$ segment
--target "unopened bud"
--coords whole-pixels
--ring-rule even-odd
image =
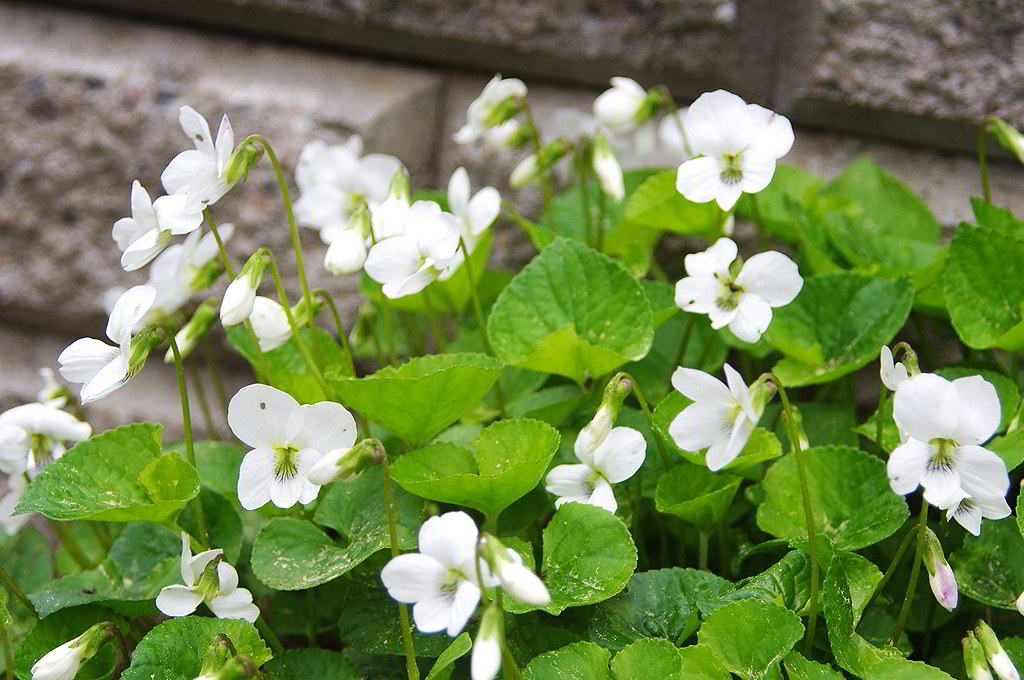
[[[599,134],[595,137],[592,152],[592,167],[603,192],[615,201],[620,201],[624,196],[625,189],[622,169],[604,134]]]
[[[941,544],[938,538],[930,528],[923,527],[925,543],[925,548],[922,559],[928,572],[930,585],[937,602],[946,609],[952,611],[958,604],[958,588],[954,573],[945,558]]]
[[[217,310],[214,302],[207,300],[200,304],[191,318],[177,333],[174,339],[182,359],[188,357],[200,341],[210,330],[215,325],[217,318]],[[169,364],[174,362],[173,350],[169,347],[164,358],[165,363]]]
[[[386,454],[382,443],[376,439],[364,439],[350,448],[340,448],[327,452],[310,470],[307,475],[308,480],[314,484],[324,485],[334,481],[351,479],[370,466],[380,464]]]
[[[497,577],[503,590],[522,602],[543,607],[551,602],[551,596],[543,581],[530,569],[524,564],[522,556],[513,549],[507,547],[491,534],[483,533],[478,545],[479,556],[487,565],[493,575]]]
[[[514,168],[510,176],[510,183],[512,187],[518,188],[531,184],[540,180],[556,162],[566,155],[572,147],[572,143],[565,139],[557,139],[544,146],[537,152],[526,157]]]
[[[1000,144],[1018,158],[1024,164],[1024,135],[1012,126],[1000,119],[994,118],[989,120],[987,124],[989,129]]]
[[[405,202],[409,202],[411,193],[409,173],[403,165],[394,174],[390,182],[388,196],[390,198],[395,198]]]
[[[42,656],[31,668],[31,680],[63,680],[75,677],[82,666],[94,656],[105,642],[115,634],[114,623],[102,622],[93,626],[77,637],[61,645]]]
[[[228,659],[220,668],[215,671],[208,673],[205,672],[196,678],[196,680],[240,680],[258,677],[259,673],[256,664],[247,656],[239,655]]]
[[[471,680],[493,680],[497,675],[501,667],[502,626],[503,622],[501,610],[494,601],[483,613],[477,636],[474,642],[471,660]]]
[[[517,115],[523,110],[524,98],[518,95],[514,95],[506,98],[492,108],[484,121],[485,127],[492,128],[498,126],[508,121]]]
[[[231,184],[247,179],[249,169],[261,159],[264,153],[262,145],[252,140],[246,140],[240,145],[236,149],[229,160],[225,175],[226,183]]]
[[[208,647],[204,656],[202,668],[199,678],[204,679],[210,679],[218,677],[217,674],[236,653],[235,647],[230,639],[227,635],[220,633],[215,636]]]
[[[144,367],[150,353],[162,343],[165,337],[165,331],[157,326],[146,326],[132,338],[131,343],[127,374],[129,378],[139,373]]]
[[[251,255],[240,272],[228,286],[224,294],[220,310],[221,323],[225,326],[236,325],[245,321],[251,314],[258,289],[261,283],[266,264],[265,251],[261,248]]]
[[[1015,666],[1001,645],[994,631],[985,621],[979,620],[975,628],[975,633],[980,643],[986,658],[999,680],[1019,680],[1020,676]]]
[[[966,673],[968,680],[993,680],[987,664],[983,648],[972,630],[967,635],[962,641],[964,662]]]

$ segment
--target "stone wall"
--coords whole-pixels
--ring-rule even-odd
[[[457,147],[449,140],[471,101],[494,70],[527,79],[542,126],[559,106],[587,109],[610,75],[632,75],[646,84],[667,83],[682,103],[704,90],[722,86],[779,109],[798,123],[796,146],[787,161],[830,177],[857,154],[869,153],[922,194],[947,225],[967,217],[966,197],[978,192],[977,165],[969,154],[978,120],[996,114],[1024,125],[1024,6],[1010,0],[886,2],[882,0],[645,0],[638,2],[603,0],[470,0],[458,3],[417,0],[171,0],[147,3],[124,0],[93,0],[52,4],[0,1],[0,410],[35,396],[35,368],[50,365],[74,333],[102,334],[104,290],[137,282],[119,268],[109,226],[128,211],[130,184],[136,178],[157,191],[160,171],[186,141],[175,123],[179,106],[188,102],[212,120],[227,112],[238,136],[257,131],[272,140],[285,166],[292,167],[304,143],[317,137],[331,142],[358,132],[371,150],[396,154],[411,168],[416,185],[442,186],[457,165],[469,166],[475,184],[490,182],[502,189],[516,157]],[[242,187],[214,208],[219,218],[239,225],[231,247],[237,259],[262,244],[284,253],[289,239],[273,176],[264,162]],[[141,417],[153,408],[164,423],[176,419],[169,373],[153,365],[145,377],[95,408],[103,426]],[[349,315],[358,302],[353,279],[326,276],[318,264],[324,250],[313,234],[305,234],[314,283],[332,288]],[[992,187],[997,199],[1024,213],[1024,171],[1012,163],[995,161]],[[514,258],[515,236],[503,233],[496,249],[498,258]]]

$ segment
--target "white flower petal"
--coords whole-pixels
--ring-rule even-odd
[[[926,468],[934,450],[931,445],[917,440],[912,439],[892,450],[887,463],[887,472],[892,490],[897,494],[906,495],[912,492],[920,485],[925,473]]]
[[[672,375],[671,381],[673,388],[694,402],[707,402],[724,406],[733,404],[735,399],[726,384],[706,372],[686,367],[678,367]]]
[[[418,553],[408,553],[392,558],[381,572],[381,578],[391,597],[399,602],[412,603],[431,599],[443,594],[442,587],[447,577],[449,568],[431,557]]]
[[[737,245],[731,238],[721,237],[707,249],[701,252],[688,254],[684,258],[684,266],[687,273],[691,276],[703,276],[726,275],[731,265],[736,258],[738,253]]]
[[[788,118],[756,104],[748,104],[747,108],[754,118],[764,125],[759,138],[752,143],[756,148],[765,150],[777,159],[784,157],[790,150],[794,142],[794,135],[792,125]]]
[[[725,292],[723,284],[713,276],[702,275],[700,276],[687,276],[676,283],[674,300],[677,307],[685,311],[695,313],[707,314],[717,306],[717,302]]]
[[[490,186],[486,186],[476,193],[468,204],[467,215],[471,236],[477,236],[483,233],[497,218],[501,210],[501,198],[498,190]]]
[[[384,284],[402,281],[417,273],[423,263],[416,240],[402,235],[376,242],[370,249],[364,267],[367,274],[375,281]]]
[[[629,427],[621,426],[612,428],[602,443],[598,446],[593,455],[594,467],[611,483],[620,483],[632,477],[640,468],[645,460],[646,448],[646,442],[641,432]]]
[[[729,324],[730,331],[739,339],[748,343],[756,343],[769,326],[773,315],[771,306],[757,295],[750,293],[742,293],[735,314]]]
[[[721,90],[702,94],[688,107],[684,119],[684,127],[687,140],[695,153],[711,156],[740,152],[748,146],[752,138],[763,126],[752,115],[743,99],[734,94]]]
[[[936,438],[951,438],[959,421],[963,405],[958,392],[951,382],[935,374],[923,373],[910,378],[900,386],[894,397],[894,416],[901,427],[907,431],[912,437],[921,441],[930,441]]]
[[[702,401],[689,405],[673,419],[669,426],[669,433],[675,443],[680,449],[693,452],[701,450],[728,439],[733,428],[734,422],[731,411],[721,404]]]
[[[271,500],[272,488],[275,483],[275,471],[276,455],[274,451],[268,448],[256,448],[246,454],[240,466],[238,484],[238,494],[239,502],[245,510],[254,510],[261,507]]]
[[[493,680],[500,670],[502,656],[500,642],[495,630],[491,634],[479,633],[474,641],[471,659],[471,680]]]
[[[617,503],[612,486],[609,482],[602,478],[597,480],[592,493],[586,503],[593,506],[600,507],[614,514],[617,509]]]
[[[518,599],[529,604],[543,606],[551,602],[550,593],[541,579],[531,570],[520,562],[512,561],[504,561],[499,565],[498,574],[502,588],[507,592]]]
[[[457,587],[450,611],[447,632],[450,637],[456,637],[463,629],[476,609],[481,597],[480,587],[469,581],[461,581]]]
[[[952,385],[960,396],[961,406],[959,417],[952,439],[960,444],[981,444],[988,440],[997,430],[1000,422],[1001,410],[1000,402],[994,386],[979,375],[952,380]]]
[[[180,617],[192,614],[203,600],[202,595],[195,589],[182,585],[171,585],[162,589],[158,595],[155,603],[158,609],[164,614],[171,617]]]
[[[801,289],[803,284],[796,263],[785,255],[776,251],[768,251],[754,255],[746,261],[736,279],[735,283],[745,291],[757,295],[774,308],[786,305],[793,301]]]
[[[729,465],[740,454],[747,443],[754,427],[754,423],[744,417],[740,417],[734,422],[727,438],[719,440],[708,449],[706,457],[706,463],[710,471],[718,471]]]
[[[678,168],[676,185],[677,191],[689,200],[698,203],[705,203],[715,199],[724,191],[726,186],[722,179],[722,170],[720,161],[712,156],[701,156],[683,162]]]
[[[585,464],[563,464],[552,468],[548,473],[545,480],[545,489],[550,493],[560,498],[586,499],[593,492],[591,482],[594,472],[592,468]]]
[[[342,229],[335,234],[324,257],[324,268],[332,274],[341,275],[355,273],[362,268],[366,260],[368,252],[365,241],[361,233],[354,229]]]
[[[228,408],[228,423],[232,431],[239,440],[252,447],[273,447],[289,444],[302,423],[292,421],[293,414],[301,408],[296,400],[281,390],[264,384],[253,384],[241,388],[230,400]]]
[[[453,598],[451,594],[444,592],[434,597],[417,601],[413,608],[413,617],[416,627],[420,632],[429,634],[445,630],[449,625],[453,603]]]
[[[227,619],[239,619],[254,623],[260,614],[259,609],[253,602],[252,593],[246,588],[237,588],[227,595],[215,597],[209,602],[209,608],[218,618]]]
[[[212,156],[208,156],[194,149],[190,149],[181,152],[172,159],[161,175],[161,181],[167,194],[178,194],[186,192],[197,176],[215,176],[216,163]]]
[[[223,561],[217,564],[217,573],[219,585],[219,592],[223,595],[229,595],[237,589],[239,581],[239,577],[236,569],[231,565]],[[249,600],[251,603],[251,595]]]
[[[902,362],[898,363],[894,361],[893,353],[888,346],[882,346],[880,353],[880,376],[883,383],[889,391],[896,391],[901,384],[909,377],[906,367]]]
[[[729,390],[731,395],[740,406],[744,413],[751,421],[756,422],[759,418],[759,414],[755,412],[750,391],[742,377],[730,364],[726,363],[722,367],[726,376]]]
[[[204,117],[191,107],[186,105],[181,107],[179,111],[179,123],[182,129],[192,142],[196,150],[211,158],[216,153],[213,140],[208,123]]]
[[[312,448],[322,454],[334,449],[353,447],[356,440],[356,423],[351,413],[340,404],[326,401],[299,407],[302,421],[301,426],[291,440],[299,449]]]
[[[80,394],[80,400],[82,404],[92,402],[108,395],[125,384],[128,379],[128,365],[127,358],[119,351],[111,361],[100,369],[92,378],[83,385]]]
[[[1009,489],[1009,478],[1006,464],[998,455],[984,448],[974,445],[966,445],[955,448],[956,467],[964,492],[973,497],[1004,498]]]
[[[152,286],[146,285],[132,286],[120,296],[115,303],[107,323],[106,332],[108,338],[113,342],[118,344],[131,335],[134,329],[144,318],[154,302],[156,295],[156,291]]]
[[[433,558],[443,564],[454,568],[475,556],[478,536],[478,529],[472,518],[464,512],[456,511],[429,518],[421,527],[417,538],[420,552]]]
[[[452,174],[448,185],[447,194],[449,209],[457,215],[463,214],[467,209],[470,199],[471,187],[468,173],[465,168],[460,166]]]

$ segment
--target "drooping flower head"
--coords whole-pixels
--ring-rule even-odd
[[[584,444],[581,438],[577,438],[574,451],[579,463],[558,465],[547,474],[545,486],[546,490],[556,496],[555,504],[558,508],[565,503],[576,502],[594,505],[615,513],[618,505],[611,485],[630,479],[641,467],[646,457],[646,442],[641,433],[629,427],[620,426],[612,428],[604,439],[593,448]]]
[[[494,601],[485,611],[481,618],[480,626],[477,635],[474,640],[471,661],[471,680],[494,680],[501,668],[502,655],[503,615],[498,603]]]
[[[653,114],[660,100],[656,94],[647,92],[637,81],[623,77],[614,77],[610,79],[611,87],[596,98],[593,107],[594,115],[601,125],[615,133],[623,134],[633,132]]]
[[[455,216],[442,210],[438,204],[430,201],[418,201],[404,206],[396,199],[389,199],[373,214],[373,226],[377,241],[370,249],[364,267],[370,278],[382,284],[382,292],[389,298],[398,298],[417,293],[438,278],[450,276],[458,265],[459,240],[460,234]]]
[[[62,644],[43,655],[31,668],[31,680],[73,680],[84,664],[90,660],[113,634],[113,623],[103,622],[94,625],[77,637]]]
[[[481,536],[478,549],[481,557],[488,566],[490,573],[494,575],[500,586],[505,592],[526,603],[541,606],[549,604],[551,600],[550,594],[544,583],[530,568],[525,565],[522,557],[517,551],[504,545],[495,537],[486,533]]]
[[[170,242],[172,236],[190,233],[198,229],[202,221],[201,211],[189,206],[186,195],[162,196],[153,201],[139,181],[134,180],[131,194],[131,217],[124,217],[115,222],[112,229],[112,236],[122,253],[121,264],[126,271],[136,270],[152,261]]]
[[[736,274],[732,271],[737,255],[737,246],[732,239],[723,236],[705,251],[686,255],[684,265],[688,276],[676,283],[675,298],[676,305],[685,311],[708,315],[713,328],[718,329],[727,326],[737,338],[749,343],[757,342],[771,323],[773,308],[787,305],[794,300],[804,284],[796,263],[783,254],[773,250],[759,253],[746,260]]]
[[[259,609],[253,602],[252,593],[247,589],[238,587],[238,572],[233,566],[222,560],[223,553],[221,549],[208,550],[195,555],[191,553],[190,539],[187,533],[181,532],[182,550],[180,564],[182,583],[164,587],[156,599],[156,607],[167,616],[180,617],[192,614],[203,601],[218,618],[241,619],[254,623],[259,615]]]
[[[903,382],[905,382],[909,376],[907,366],[902,362],[895,362],[893,353],[888,346],[883,346],[880,351],[880,378],[885,387],[891,391],[895,392]]]
[[[79,339],[66,348],[58,357],[61,375],[70,382],[82,384],[81,401],[87,403],[103,397],[127,383],[141,367],[142,363],[132,360],[134,329],[146,317],[156,297],[156,291],[152,286],[142,285],[130,288],[119,297],[112,310],[106,328],[107,337],[116,345],[110,345],[100,340],[89,338]]]
[[[63,454],[66,443],[83,441],[91,436],[92,430],[89,424],[78,420],[75,416],[48,403],[30,403],[12,408],[0,415],[0,472],[10,475],[19,476],[27,473],[36,474],[48,463]]]
[[[939,604],[950,612],[957,607],[959,591],[955,576],[945,557],[941,544],[938,538],[931,529],[926,526],[921,528],[925,533],[925,549],[922,555],[922,560],[928,573],[929,583],[934,596]]]
[[[171,245],[154,260],[150,268],[148,284],[157,290],[150,317],[159,317],[171,315],[212,284],[223,271],[222,266],[216,262],[218,246],[212,232],[203,234],[196,229],[182,243]],[[217,228],[222,242],[227,242],[233,234],[234,225],[226,222]]]
[[[526,97],[527,91],[526,85],[520,79],[506,79],[497,74],[489,81],[481,93],[468,107],[466,123],[454,134],[454,141],[460,144],[468,144],[476,141],[490,129],[505,123],[518,113],[521,108],[521,100]]]
[[[235,147],[233,130],[227,116],[222,117],[215,142],[205,118],[190,106],[182,106],[179,115],[179,122],[183,131],[193,144],[194,148],[183,151],[173,158],[160,177],[167,194],[187,196],[187,208],[191,211],[199,211],[212,205],[229,191],[240,178],[229,178],[229,166]]]
[[[351,447],[355,443],[356,427],[352,414],[336,402],[321,402],[310,405],[301,405],[287,393],[267,385],[255,384],[241,388],[231,399],[228,409],[228,424],[237,438],[252,448],[243,459],[239,473],[238,494],[240,504],[247,510],[254,510],[270,502],[280,508],[289,508],[297,503],[308,504],[318,496],[320,486],[308,480],[308,473],[324,454],[335,449]]]
[[[698,157],[686,161],[678,167],[677,190],[690,200],[701,204],[714,199],[723,210],[730,211],[742,193],[756,193],[768,186],[774,173],[776,161],[788,153],[794,141],[792,126],[787,118],[755,104],[748,104],[741,98],[723,90],[702,94],[687,110],[684,119],[685,138],[692,152]]]
[[[1020,676],[1013,662],[1006,652],[992,628],[983,620],[979,620],[974,631],[983,650],[986,658],[999,680],[1020,680]]]
[[[477,561],[478,528],[465,512],[455,511],[432,517],[421,525],[418,538],[419,552],[400,555],[391,559],[381,572],[381,578],[391,597],[400,602],[413,604],[413,618],[416,626],[422,633],[433,633],[445,630],[450,637],[455,637],[461,632],[477,607],[481,596],[481,588],[498,585],[485,565]]]

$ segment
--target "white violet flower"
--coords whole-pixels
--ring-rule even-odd
[[[895,362],[893,354],[891,350],[888,346],[882,346],[880,353],[880,377],[883,384],[887,389],[894,392],[906,381],[909,376],[907,368],[902,362]]]
[[[391,597],[400,602],[413,604],[413,618],[416,626],[422,633],[433,633],[445,630],[450,637],[455,637],[461,632],[477,607],[481,597],[481,586],[492,587],[496,584],[482,559],[477,563],[478,528],[467,513],[456,511],[432,517],[421,525],[418,537],[419,552],[403,554],[391,559],[381,572],[381,578]],[[478,580],[478,572],[483,580],[483,585]]]
[[[119,219],[113,225],[112,236],[122,252],[121,265],[127,271],[137,270],[151,261],[169,244],[172,235],[188,234],[198,229],[202,221],[201,211],[187,207],[187,198],[183,195],[162,196],[153,201],[139,181],[135,180],[132,185],[131,200],[132,216]]]
[[[497,218],[501,209],[501,198],[498,190],[490,186],[484,187],[473,195],[469,176],[465,168],[459,167],[452,173],[447,190],[447,196],[450,212],[455,216],[461,236],[465,239],[467,247],[471,248]]]
[[[177,311],[194,296],[202,291],[207,284],[200,275],[205,266],[218,257],[219,249],[212,231],[204,235],[198,230],[191,233],[182,243],[171,245],[154,260],[149,271],[148,284],[156,290],[156,297],[150,315],[170,315]],[[218,233],[225,244],[234,233],[234,224],[226,223],[218,226]]]
[[[469,144],[481,138],[488,130],[505,122],[518,111],[518,105],[503,110],[509,100],[525,98],[527,94],[526,85],[520,79],[504,79],[498,74],[489,81],[479,96],[468,106],[467,121],[454,135],[454,141],[460,144]]]
[[[156,291],[152,286],[142,285],[130,288],[119,297],[112,310],[106,328],[107,337],[116,345],[112,346],[102,341],[91,338],[79,339],[66,348],[58,357],[61,375],[70,382],[81,383],[81,403],[87,403],[103,397],[127,383],[140,367],[131,365],[133,330],[146,317],[156,298]]]
[[[0,472],[16,476],[41,470],[46,463],[59,457],[65,450],[64,443],[84,441],[92,435],[92,429],[88,423],[80,421],[73,415],[50,404],[30,403],[12,408],[0,415]]]
[[[546,490],[558,497],[555,502],[556,508],[567,502],[578,502],[598,506],[614,513],[618,507],[611,484],[622,482],[632,477],[641,467],[646,457],[646,442],[640,432],[628,427],[621,426],[612,428],[604,439],[593,449],[590,441],[577,438],[574,451],[580,464],[565,464],[554,467],[547,475],[545,485]]]
[[[189,106],[182,106],[179,115],[179,122],[183,131],[196,148],[183,151],[173,158],[161,175],[162,184],[168,193],[174,195],[184,194],[187,198],[189,208],[198,211],[212,205],[231,189],[235,183],[228,181],[228,168],[235,147],[233,130],[227,115],[222,117],[216,140],[212,137],[209,125],[204,117]]]
[[[684,126],[686,140],[696,157],[686,161],[679,166],[676,189],[691,201],[703,203],[715,200],[723,210],[731,210],[742,193],[756,193],[768,186],[774,173],[777,160],[788,153],[794,141],[792,126],[787,118],[755,104],[748,104],[738,96],[723,90],[703,94],[685,111]]]
[[[764,399],[757,399],[738,372],[726,363],[724,369],[728,385],[709,374],[699,370],[683,367],[677,368],[672,377],[672,387],[694,402],[677,415],[669,426],[669,433],[678,447],[687,451],[698,451],[707,447],[706,463],[711,471],[718,471],[730,464],[744,448],[763,411]]]
[[[684,311],[708,315],[714,330],[727,326],[737,338],[748,343],[756,343],[771,323],[774,307],[785,306],[794,300],[804,284],[795,262],[785,255],[776,251],[758,253],[745,261],[737,274],[733,275],[731,268],[737,256],[737,246],[732,239],[723,236],[705,251],[686,255],[684,265],[688,276],[676,283],[675,302]]]
[[[428,201],[417,201],[404,209],[397,199],[388,199],[374,215],[374,228],[378,241],[370,249],[364,267],[370,278],[382,284],[382,291],[386,297],[394,299],[417,293],[437,278],[450,276],[458,265],[459,238],[458,223],[453,215],[442,211],[438,204]],[[381,232],[389,235],[382,240]]]
[[[219,619],[243,619],[253,624],[260,613],[249,590],[238,586],[238,574],[236,569],[225,561],[219,561],[205,580],[204,576],[209,566],[224,554],[221,549],[208,550],[193,556],[191,551],[189,535],[183,531],[181,535],[182,547],[180,569],[183,583],[164,587],[156,598],[156,605],[161,612],[170,617],[180,617],[192,614],[203,601]]]
[[[285,310],[277,301],[263,296],[256,296],[249,317],[253,331],[257,339],[260,350],[264,352],[268,352],[279,347],[287,342],[291,336],[291,330]]]
[[[592,156],[592,164],[593,170],[603,193],[616,201],[621,201],[625,194],[624,179],[622,169],[616,157],[604,135],[599,134],[594,140]]]
[[[632,132],[644,121],[648,94],[646,90],[634,80],[624,77],[613,77],[610,81],[612,87],[604,92],[595,99],[593,106],[594,116],[602,125],[613,132],[621,134]]]
[[[246,510],[254,510],[270,502],[280,508],[289,508],[298,503],[309,504],[318,496],[320,486],[309,481],[307,474],[324,454],[335,449],[352,447],[356,437],[356,424],[351,414],[338,403],[322,402],[310,405],[301,405],[287,393],[266,385],[254,384],[242,388],[231,399],[228,409],[228,424],[237,438],[252,448],[243,459],[239,472],[238,491],[239,502]]]
[[[75,638],[64,643],[46,653],[33,664],[31,671],[31,680],[73,680],[83,665],[92,658],[111,635],[110,623],[101,623],[93,626]]]

